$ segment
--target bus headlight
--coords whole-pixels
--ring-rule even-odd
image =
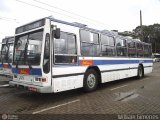
[[[41,81],[43,82],[47,82],[46,78],[42,78]]]
[[[40,78],[35,78],[35,82],[40,82]]]
[[[47,82],[47,79],[45,78],[37,77],[36,79],[35,77],[35,82]]]
[[[17,75],[12,76],[17,79]]]

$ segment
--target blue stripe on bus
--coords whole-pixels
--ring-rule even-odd
[[[39,68],[32,68],[30,71],[30,75],[42,75],[42,70]]]
[[[12,69],[12,65],[10,64],[9,63],[9,68]],[[0,64],[0,68],[3,68],[3,64]],[[8,63],[7,62],[7,64],[8,64]]]
[[[12,73],[14,73],[18,74],[18,69],[14,68],[12,68]]]
[[[33,68],[29,70],[29,75],[42,75],[42,72],[40,68]],[[16,68],[12,68],[12,72],[15,74],[19,74],[19,70]]]
[[[93,64],[95,65],[99,65],[110,64],[130,64],[143,63],[151,63],[154,61],[152,60],[93,60]]]

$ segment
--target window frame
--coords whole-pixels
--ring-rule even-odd
[[[143,56],[144,58],[151,58],[151,54],[152,52],[151,52],[152,51],[152,48],[150,44],[147,44],[145,43],[143,44],[143,48],[144,48],[144,56]],[[148,49],[145,49],[145,46],[147,46]],[[148,54],[145,54],[147,52]],[[146,52],[145,50],[147,50]],[[150,49],[149,49],[150,46]],[[150,52],[151,52],[151,53]]]
[[[78,49],[77,40],[77,35],[73,33],[64,31],[59,31],[67,34],[67,39],[68,37],[68,35],[73,35],[75,39],[75,51],[76,49],[75,54],[56,54],[55,51],[55,42],[56,41],[52,42],[54,47],[53,52],[53,58],[52,62],[53,60],[53,65],[77,65],[78,63],[78,52],[77,47]],[[72,63],[66,63],[68,62],[64,63],[58,63],[54,60],[56,60],[55,57],[56,59],[56,55],[63,56],[71,56],[76,57],[76,62]],[[55,38],[52,38],[52,40],[55,40]],[[61,38],[60,37],[60,39],[61,39]],[[67,44],[68,46],[68,43]]]
[[[128,49],[127,40],[122,38],[115,38],[115,42],[116,56],[119,57],[126,57],[124,58],[128,57]],[[126,50],[126,54],[124,55],[119,55],[118,52],[117,48],[127,49]],[[117,46],[117,39],[119,39],[123,41],[124,42],[125,40],[125,46]]]
[[[100,36],[98,32],[93,31],[86,29],[81,29],[79,30],[80,40],[80,52],[81,56],[86,57],[99,57],[101,53],[100,40]],[[94,43],[94,39],[93,37],[93,42],[87,42],[82,40],[82,36],[81,31],[86,31],[90,33],[98,35],[98,43]],[[88,55],[83,55],[82,50],[82,44],[85,43],[92,45],[91,46],[91,48],[92,52],[90,56],[90,54]],[[99,54],[95,55],[94,55],[93,51],[94,53],[93,49],[94,51],[94,47],[96,44],[99,48],[97,49],[100,49],[96,52]],[[89,35],[90,35],[90,34],[89,33]],[[89,38],[90,38],[90,37],[89,36]]]
[[[137,58],[143,58],[144,56],[144,47],[142,42],[136,42],[136,46]],[[138,48],[138,44],[143,45],[141,47],[143,48],[140,49]],[[139,51],[142,51],[142,53],[140,54],[139,55]],[[140,56],[141,54],[143,56]]]
[[[115,57],[116,55],[115,42],[115,41],[114,37],[106,34],[101,34],[100,38],[100,42],[101,54],[102,58],[103,56],[106,57]],[[110,55],[106,55],[102,54],[106,52],[104,51],[102,51],[102,47],[105,46],[107,48],[112,48],[114,50],[114,54]],[[103,44],[102,41],[102,36],[107,36],[107,38],[112,38],[114,43],[113,47],[111,44],[110,46],[110,40],[109,42],[108,40],[109,43],[107,44]]]
[[[138,57],[137,54],[137,50],[136,41],[132,40],[127,40],[128,53],[128,57],[131,58],[137,58]],[[130,54],[130,50],[134,50],[134,52],[133,53],[135,54],[133,54],[134,56],[131,56],[132,54]],[[130,43],[134,43],[134,47],[130,47],[129,44]]]

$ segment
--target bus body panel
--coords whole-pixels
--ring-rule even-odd
[[[78,75],[76,76],[72,76],[66,77],[68,76],[64,77],[55,78],[51,79],[54,81],[54,84],[53,88],[55,93],[58,92],[69,90],[70,90],[83,87],[83,79],[84,75]]]
[[[102,83],[108,82],[111,81],[123,79],[125,78],[137,76],[138,66],[141,64],[144,66],[144,74],[146,74],[152,72],[152,67],[153,63],[151,63],[152,59],[147,59],[145,60],[149,63],[141,63],[142,61],[142,59],[140,57],[139,59],[135,58],[105,58],[101,57],[101,58],[96,58],[92,57],[93,62],[94,60],[96,61],[99,59],[99,61],[106,62],[109,60],[110,62],[111,63],[99,65],[93,64],[93,66],[97,66],[100,69],[102,78]],[[79,65],[81,66],[55,66],[53,67],[53,71],[55,71],[53,75],[54,87],[54,92],[58,92],[72,89],[77,88],[83,87],[83,80],[85,72],[86,71],[88,67],[92,67],[90,66],[83,66]],[[116,61],[114,60],[128,60],[131,62],[133,62],[133,64],[126,64],[128,63],[122,64],[114,64],[112,63]],[[79,60],[89,60],[92,58],[90,57],[79,57]],[[138,63],[134,63],[134,61],[139,61]],[[143,60],[145,61],[144,58]],[[149,61],[151,62],[148,62]]]

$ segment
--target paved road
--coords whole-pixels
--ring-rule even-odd
[[[99,87],[96,91],[89,93],[84,93],[81,89],[73,90],[55,94],[42,94],[30,92],[22,89],[18,89],[11,87],[7,86],[7,81],[5,82],[3,81],[8,80],[4,77],[0,77],[0,113],[15,114],[44,114],[42,115],[49,114],[160,114],[160,63],[154,63],[154,68],[153,73],[147,75],[142,79],[138,80],[134,78],[125,79],[104,84],[99,86]]]

